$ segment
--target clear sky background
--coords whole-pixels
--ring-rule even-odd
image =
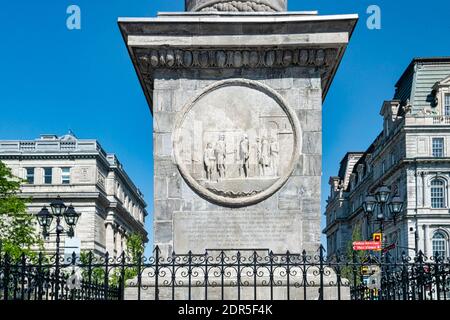
[[[71,128],[79,138],[98,139],[107,151],[116,153],[130,176],[143,192],[149,205],[147,227],[151,239],[153,179],[152,150],[152,120],[150,112],[117,25],[117,17],[152,17],[159,11],[184,11],[184,0],[21,0],[17,1],[1,1],[0,10],[0,139],[34,139],[42,133],[64,134]],[[382,122],[379,113],[383,101],[392,98],[396,81],[414,56],[450,56],[450,2],[446,0],[423,1],[419,0],[289,0],[289,11],[318,10],[320,14],[358,13],[360,20],[324,105],[323,130],[323,154],[322,213],[329,193],[328,178],[337,173],[339,162],[347,151],[365,150],[381,130]],[[66,27],[66,8],[74,3],[81,8],[82,29],[70,31]],[[366,26],[368,6],[375,4],[382,9],[382,30],[369,30]]]

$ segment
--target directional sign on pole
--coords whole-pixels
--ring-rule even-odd
[[[378,242],[382,242],[382,234],[380,233],[374,233],[373,236],[373,241]]]
[[[390,245],[385,247],[384,249],[383,247],[383,251],[384,253],[394,249],[396,248],[396,243],[394,243]]]
[[[353,250],[358,251],[366,251],[381,250],[382,244],[381,246],[381,242],[369,241],[356,241],[358,242],[353,242]]]
[[[383,243],[383,237],[382,233],[374,233],[373,236],[373,241],[375,242],[379,242],[381,244]],[[376,251],[381,251],[382,249],[382,244],[379,249],[373,250]]]

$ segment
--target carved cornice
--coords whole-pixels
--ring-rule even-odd
[[[322,87],[326,88],[332,77],[334,63],[339,57],[340,51],[336,48],[291,48],[281,49],[277,48],[253,49],[217,49],[213,50],[167,49],[144,49],[140,48],[135,50],[135,54],[139,68],[139,72],[143,80],[143,84],[149,93],[150,101],[152,101],[153,81],[153,72],[158,69],[219,69],[242,68],[246,69],[267,68],[308,67],[318,68],[322,79]]]
[[[144,72],[151,69],[164,68],[271,68],[297,66],[308,66],[325,67],[331,65],[337,57],[338,49],[264,49],[254,50],[250,49],[244,50],[240,49],[206,50],[164,49],[158,50],[138,50],[137,55],[141,69]]]
[[[61,155],[53,154],[46,155],[44,154],[34,154],[36,155],[30,154],[2,154],[4,155],[0,155],[0,160],[50,160],[48,159],[57,160],[64,160],[87,159],[94,159],[100,156],[98,155],[100,154],[59,154]]]

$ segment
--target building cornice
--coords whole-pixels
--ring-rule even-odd
[[[347,15],[325,16],[285,13],[276,15],[260,14],[253,15],[245,14],[221,15],[178,13],[180,14],[163,14],[155,18],[120,18],[118,22],[122,34],[150,107],[153,103],[154,74],[157,69],[174,70],[230,69],[271,69],[292,67],[296,66],[319,69],[322,80],[323,99],[327,93],[358,20],[358,15]],[[320,32],[310,32],[313,28]]]
[[[101,191],[97,192],[69,192],[53,191],[48,192],[22,192],[18,193],[18,197],[29,199],[41,201],[46,201],[49,199],[53,199],[59,196],[63,199],[74,199],[78,200],[89,199],[96,199],[100,200],[104,204],[108,206],[109,202],[105,194]]]
[[[141,206],[142,206],[144,210],[147,206],[147,204],[144,199],[142,194],[134,184],[131,180],[131,179],[122,168],[117,165],[111,165],[110,167],[113,171],[123,183],[127,185],[129,191],[130,190],[136,200],[139,204]]]
[[[347,219],[343,218],[339,218],[337,219],[336,219],[330,224],[325,227],[322,231],[323,234],[327,234],[327,233],[335,228],[336,228],[341,225],[346,223],[347,221]]]
[[[64,153],[66,154],[51,153],[0,153],[0,160],[47,160],[51,159],[62,160],[90,159],[95,159],[99,157],[99,153]]]
[[[131,213],[126,210],[122,205],[121,203],[115,202],[111,202],[108,207],[107,210],[111,210],[111,209],[117,213],[117,214],[114,219],[119,219],[123,222],[134,228],[140,230],[147,238],[147,233],[145,229],[145,228],[146,227],[133,217]]]
[[[440,213],[407,213],[406,217],[409,218],[414,218],[427,220],[425,219],[448,219],[450,211],[450,210],[447,209],[446,212]],[[433,209],[427,208],[418,208],[418,210],[429,210],[432,212]],[[409,210],[413,210],[415,209],[411,209]]]

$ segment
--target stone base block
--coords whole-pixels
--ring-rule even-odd
[[[252,277],[241,277],[241,286],[238,286],[236,278],[229,278],[222,281],[220,277],[209,278],[207,287],[204,278],[192,277],[190,281],[187,277],[182,276],[178,276],[174,279],[167,277],[159,277],[158,282],[158,300],[241,300],[245,301],[256,300],[320,300],[320,276],[309,277],[306,286],[301,280],[297,278],[290,279],[289,284],[286,277],[281,278],[275,277],[271,286],[269,277],[257,278],[256,283]],[[140,287],[136,284],[139,282],[135,279],[128,281],[125,290],[125,300],[156,300],[156,295],[155,278],[142,278]],[[350,300],[350,288],[347,280],[343,279],[341,287],[336,286],[335,276],[326,276],[323,281],[323,300]]]

